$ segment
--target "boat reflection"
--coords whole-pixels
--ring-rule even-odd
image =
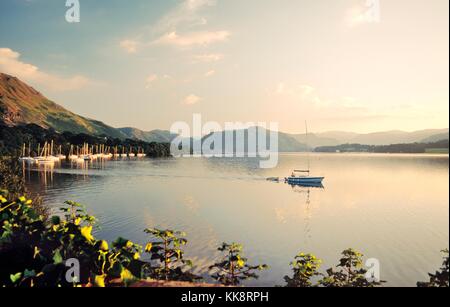
[[[325,189],[324,185],[321,183],[288,183],[292,188],[299,187],[312,188],[321,189]]]

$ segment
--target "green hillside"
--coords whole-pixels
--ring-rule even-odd
[[[126,138],[120,131],[101,122],[89,119],[78,115],[49,100],[40,93],[15,77],[0,73],[0,119],[9,126],[13,126],[33,123],[45,128],[52,128],[59,132],[69,131],[73,133],[84,133],[94,135],[104,135],[117,138]]]

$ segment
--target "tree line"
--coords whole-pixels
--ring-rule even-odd
[[[81,146],[86,143],[93,145],[104,145],[112,148],[117,147],[127,149],[132,148],[137,151],[139,147],[150,157],[170,157],[170,144],[166,143],[158,143],[154,142],[150,143],[134,139],[124,139],[112,138],[105,136],[96,136],[85,134],[76,134],[69,132],[60,133],[51,128],[45,129],[40,126],[33,124],[21,125],[23,126],[10,127],[4,124],[0,123],[0,155],[7,156],[19,156],[25,143],[27,147],[31,145],[31,149],[32,155],[37,155],[37,150],[38,144],[42,145],[46,142],[54,141],[55,146],[62,146],[63,154],[69,154],[71,145],[77,146]]]
[[[352,144],[345,144],[334,146],[323,146],[315,148],[315,152],[331,153],[340,152],[356,152],[379,153],[414,153],[441,152],[448,152],[449,146],[449,140],[441,140],[441,141],[430,143],[417,143],[403,144],[381,145],[374,145]]]

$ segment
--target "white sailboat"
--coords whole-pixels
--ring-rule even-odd
[[[321,185],[325,177],[321,177],[311,176],[310,165],[309,149],[308,144],[308,127],[306,122],[305,121],[306,131],[306,144],[308,156],[308,169],[306,170],[294,170],[291,176],[286,178],[286,182],[289,184],[293,185],[297,185],[314,186]]]
[[[85,143],[83,149],[83,155],[80,157],[85,161],[91,161],[92,159],[92,157],[90,153],[89,146],[87,143]]]
[[[62,145],[60,145],[59,148],[57,158],[60,160],[65,160],[66,158],[66,156],[62,154]]]
[[[126,158],[127,156],[127,154],[126,154],[124,146],[122,144],[122,152],[119,156],[122,158]]]
[[[111,148],[108,146],[107,145],[105,152],[103,156],[104,159],[110,159],[114,156],[113,155],[111,152]]]
[[[35,162],[38,164],[54,164],[55,162],[55,160],[53,156],[52,158],[49,154],[50,149],[49,148],[49,144],[46,142],[45,142],[43,150],[40,152],[39,156],[35,158]]]
[[[52,155],[54,154],[54,141],[52,140],[50,144],[47,146],[49,146],[47,154],[49,155],[47,157],[55,162],[60,162],[60,158],[57,156]]]
[[[140,146],[138,149],[137,157],[145,157],[146,155],[143,150],[143,148],[142,150]]]
[[[26,145],[24,144],[23,146],[22,155],[19,159],[20,162],[33,163],[35,162],[35,159],[31,157],[31,144],[29,144],[28,152],[28,156],[26,156]]]
[[[120,154],[118,152],[118,148],[116,145],[113,150],[113,158],[116,158],[120,156]]]
[[[77,152],[75,155],[74,151],[74,147],[75,146],[71,145],[69,156],[68,156],[70,161],[74,161],[78,159],[78,145],[77,148]]]
[[[133,151],[133,149],[130,145],[130,149],[128,155],[130,157],[135,157],[136,155]]]

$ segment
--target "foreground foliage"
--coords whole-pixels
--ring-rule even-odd
[[[315,286],[313,282],[314,278],[322,276],[322,275],[319,271],[322,261],[311,254],[307,254],[301,253],[296,256],[294,261],[291,264],[293,272],[293,277],[285,276],[284,278],[287,284],[286,287],[311,287]]]
[[[144,231],[155,239],[151,242],[147,243],[145,250],[146,253],[150,254],[152,262],[156,264],[150,264],[146,265],[146,276],[158,280],[187,281],[193,281],[200,278],[189,271],[192,267],[192,261],[184,259],[184,252],[181,248],[186,245],[188,241],[184,237],[187,235],[183,232],[171,230],[163,230],[152,228]]]
[[[9,191],[11,197],[18,197],[25,194],[26,190],[25,183],[23,177],[19,175],[22,170],[19,163],[17,159],[4,159],[0,157],[0,187]]]
[[[442,267],[434,274],[429,274],[430,279],[429,282],[418,282],[417,285],[419,287],[449,287],[449,250],[447,249],[442,251],[443,255],[444,254]]]
[[[16,199],[24,195],[31,195],[27,190],[23,176],[21,175],[23,172],[23,165],[19,163],[18,159],[5,159],[0,156],[0,185],[1,189],[7,190],[10,199]],[[37,195],[31,197],[33,200],[33,207],[35,211],[36,211],[46,219],[49,214],[49,208],[43,204],[42,199]]]
[[[106,241],[96,240],[92,234],[95,218],[87,214],[82,206],[73,202],[68,202],[62,209],[64,216],[53,216],[48,222],[33,209],[31,200],[21,197],[14,201],[7,200],[7,191],[2,191],[0,200],[2,204],[0,210],[3,226],[0,231],[0,263],[8,263],[8,266],[2,266],[0,273],[0,281],[3,286],[49,287],[62,286],[72,286],[76,284],[105,286],[115,278],[120,278],[125,282],[138,276],[142,265],[136,256],[139,251],[135,244],[127,240],[117,240],[110,249]],[[78,259],[80,266],[80,280],[71,280],[65,277],[68,271],[65,260]]]
[[[220,282],[221,284],[229,286],[237,286],[243,281],[251,279],[258,279],[257,271],[268,269],[268,265],[249,265],[246,258],[242,256],[242,252],[243,248],[242,245],[235,243],[230,244],[224,243],[217,249],[225,254],[224,258],[219,262],[211,266],[210,269],[217,271],[211,276],[216,280]]]
[[[379,286],[385,281],[369,281],[366,277],[366,273],[368,272],[364,267],[362,258],[363,256],[361,253],[353,249],[348,249],[342,252],[342,257],[339,264],[338,263],[337,269],[331,268],[327,270],[327,276],[322,279],[319,284],[326,287],[372,287]]]
[[[183,248],[188,243],[184,233],[172,230],[148,229],[144,230],[153,239],[144,247],[124,238],[119,238],[111,244],[103,240],[96,239],[93,234],[97,220],[87,213],[83,206],[75,202],[66,202],[64,207],[60,208],[60,214],[47,219],[33,206],[33,201],[23,196],[16,198],[6,190],[0,190],[0,287],[62,287],[85,286],[105,287],[112,286],[127,286],[138,280],[148,278],[171,281],[196,281],[199,277],[193,274],[191,261],[185,259]],[[312,254],[299,253],[291,264],[294,275],[284,277],[288,287],[373,287],[382,285],[383,281],[367,281],[366,276],[367,270],[363,267],[362,254],[352,249],[344,250],[338,266],[328,269],[324,275],[319,270],[322,262]],[[243,245],[223,243],[218,250],[224,254],[222,260],[211,266],[212,278],[226,286],[237,286],[246,280],[258,278],[257,272],[268,269],[268,265],[250,265],[242,253]],[[430,274],[430,281],[418,283],[418,287],[448,287],[449,268],[448,251],[446,249],[442,268],[434,274]],[[74,258],[79,264],[79,274],[75,274],[72,266]],[[143,259],[147,254],[150,259]]]
[[[311,254],[307,254],[301,253],[296,256],[294,262],[291,263],[293,273],[293,277],[285,276],[286,286],[289,287],[373,287],[382,285],[383,281],[371,281],[366,278],[367,271],[364,267],[361,253],[353,249],[348,249],[342,252],[342,256],[336,268],[330,268],[326,271],[326,275],[319,272],[319,269],[322,261]]]

